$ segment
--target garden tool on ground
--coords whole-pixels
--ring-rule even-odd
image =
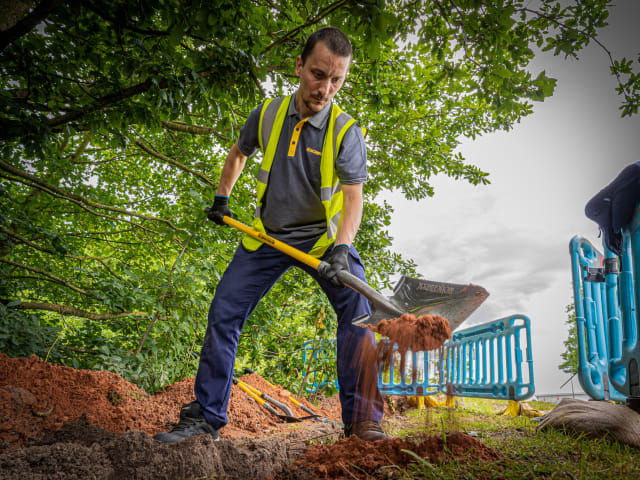
[[[289,407],[282,403],[265,394],[254,387],[238,379],[234,376],[232,381],[259,404],[271,413],[284,420],[290,423],[297,422],[318,417],[318,415],[313,415],[302,417],[295,417]],[[284,414],[280,414],[271,404],[273,404],[284,412]]]
[[[358,292],[368,300],[371,306],[372,313],[353,319],[352,323],[359,326],[376,325],[380,320],[397,318],[408,312],[416,317],[428,314],[433,315],[441,315],[449,321],[451,330],[455,330],[490,294],[482,287],[471,284],[467,285],[444,283],[402,276],[391,297],[385,297],[370,286],[346,270],[342,270],[337,274],[342,283]],[[323,262],[318,259],[250,227],[228,216],[223,216],[223,222],[227,224],[313,268],[317,270]]]
[[[236,377],[234,377],[235,382],[238,386],[245,387],[249,388],[252,392],[259,396],[264,400],[274,405],[281,410],[287,415],[293,417],[293,413],[289,407],[283,403],[278,401],[254,387],[240,380]]]
[[[240,380],[234,375],[232,379],[233,384],[239,387],[259,404],[269,411],[269,412],[290,423],[297,422],[318,417],[320,416],[315,414],[303,417],[295,417],[290,408],[286,405],[265,394],[256,388]],[[200,358],[195,352],[191,352],[191,354],[196,360]],[[280,414],[271,404],[272,404],[284,412],[284,414]],[[249,369],[244,369],[251,373],[255,373]]]
[[[297,406],[311,415],[315,421],[326,423],[333,423],[343,427],[343,424],[334,420],[318,415],[312,410],[297,399],[290,395],[288,399]],[[255,373],[252,369],[245,367],[244,372],[246,374],[251,374]],[[275,386],[268,381],[262,377],[265,382],[271,387],[276,388]]]

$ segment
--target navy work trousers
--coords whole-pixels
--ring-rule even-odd
[[[337,369],[343,422],[350,423],[365,420],[381,421],[383,410],[382,398],[377,388],[359,388],[359,359],[361,342],[374,342],[372,332],[351,324],[352,319],[371,311],[367,299],[348,287],[336,288],[321,278],[315,270],[267,245],[263,245],[253,253],[240,245],[219,283],[208,314],[208,324],[195,383],[195,395],[208,422],[215,428],[220,428],[227,424],[227,409],[231,388],[237,346],[240,334],[245,321],[262,298],[286,270],[293,266],[301,268],[310,274],[319,284],[326,294],[337,314],[338,321],[337,336]],[[365,280],[363,263],[354,248],[350,246],[349,265],[351,273],[360,279]],[[314,241],[295,246],[304,251],[310,250]],[[362,365],[362,368],[375,369],[378,365]]]

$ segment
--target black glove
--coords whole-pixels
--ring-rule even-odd
[[[345,287],[338,277],[338,272],[342,270],[349,272],[349,265],[348,260],[349,250],[349,246],[345,244],[341,244],[333,247],[329,254],[319,266],[318,271],[321,277],[329,282],[333,286],[337,288]]]
[[[226,225],[223,221],[223,217],[226,216],[233,218],[233,214],[228,207],[228,197],[220,195],[215,195],[214,202],[212,206],[204,209],[206,213],[208,219],[219,225]]]

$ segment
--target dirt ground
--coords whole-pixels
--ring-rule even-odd
[[[209,478],[286,480],[308,478],[376,478],[381,466],[392,462],[398,466],[407,465],[412,459],[403,449],[410,450],[435,463],[451,457],[469,457],[489,461],[499,459],[498,454],[476,440],[464,434],[448,435],[446,447],[438,437],[429,437],[419,442],[397,439],[366,443],[357,438],[341,439],[342,428],[335,423],[307,420],[297,423],[288,423],[267,412],[235,385],[232,390],[228,413],[229,423],[220,433],[221,441],[215,442],[208,435],[200,435],[172,445],[165,445],[150,438],[156,433],[165,431],[177,422],[180,406],[193,400],[193,378],[185,379],[152,396],[112,372],[76,370],[43,362],[35,356],[24,359],[13,359],[0,352],[0,479],[182,479]],[[279,386],[272,386],[257,374],[243,375],[242,380],[289,406],[296,417],[309,415],[289,400],[291,393]],[[336,396],[314,405],[303,399],[298,399],[316,413],[336,422],[340,422],[340,406]]]

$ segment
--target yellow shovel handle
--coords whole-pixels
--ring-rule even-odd
[[[237,380],[237,384],[244,389],[246,389],[245,388],[250,390],[255,394],[259,396],[262,392],[261,392],[254,387],[238,379]]]
[[[322,261],[282,242],[252,228],[228,216],[224,216],[223,221],[227,224],[247,234],[253,238],[274,248],[286,254],[308,266],[317,270],[321,262]]]
[[[242,384],[238,383],[238,386],[250,396],[257,402],[261,405],[264,405],[266,402],[256,394],[249,388],[244,384]]]
[[[337,278],[345,285],[356,291],[365,297],[377,311],[388,315],[388,318],[397,318],[406,312],[405,307],[400,307],[392,302],[387,298],[383,296],[361,279],[350,273],[348,269],[337,271]],[[274,248],[284,253],[310,267],[317,270],[323,262],[318,259],[252,228],[241,223],[228,216],[223,216],[223,222],[247,234],[253,238]],[[361,317],[358,323],[360,323],[371,316]]]

